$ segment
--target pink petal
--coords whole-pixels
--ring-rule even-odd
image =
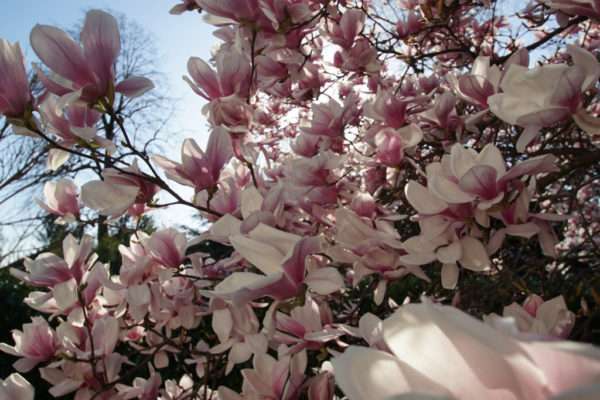
[[[195,84],[194,86],[191,82],[188,81],[196,93],[204,97],[209,100],[222,96],[219,85],[219,83],[216,72],[204,61],[201,58],[193,57],[188,60],[187,69]],[[201,90],[197,89],[196,84]]]
[[[87,61],[96,75],[100,80],[100,86],[101,90],[108,90],[108,85],[111,84],[114,78],[114,64],[119,54],[121,47],[119,29],[117,21],[112,15],[100,10],[91,10],[86,15],[83,28],[80,35],[84,50],[84,54]]]
[[[476,165],[467,172],[460,178],[459,187],[465,192],[478,195],[481,199],[488,200],[492,199],[498,195],[496,186],[497,172],[493,167],[486,165]]]
[[[38,57],[52,70],[63,77],[81,86],[94,82],[93,75],[89,68],[81,47],[63,31],[55,27],[43,25],[36,25],[32,30],[30,36],[31,46]]]
[[[132,76],[120,82],[115,88],[116,92],[120,93],[127,97],[133,98],[138,97],[153,89],[155,87],[153,82],[148,78],[136,76]]]
[[[208,163],[208,167],[214,182],[217,182],[222,169],[226,163],[230,160],[233,155],[233,149],[230,135],[224,127],[215,127],[212,132],[209,138],[206,151],[206,156]]]

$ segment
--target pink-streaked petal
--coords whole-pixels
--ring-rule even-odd
[[[461,177],[458,185],[462,191],[479,196],[481,199],[488,200],[495,198],[498,195],[496,186],[497,174],[496,169],[488,165],[476,165],[467,172]]]
[[[138,97],[153,89],[155,86],[153,82],[148,78],[136,76],[132,76],[120,82],[115,88],[116,92],[120,93],[127,97],[132,98]]]
[[[93,75],[89,68],[81,47],[63,31],[55,27],[43,25],[36,25],[32,30],[30,36],[31,45],[34,51],[41,60],[53,71],[65,78],[80,85],[84,85],[94,81]]]
[[[120,52],[121,46],[119,29],[117,21],[112,15],[100,10],[91,10],[86,15],[83,28],[80,36],[84,51],[85,58],[100,81],[101,90],[108,90],[108,86],[114,78],[114,64]]]
[[[222,96],[216,72],[203,60],[197,57],[193,57],[188,60],[187,69],[193,81],[193,84],[188,81],[192,87],[196,86],[196,92],[208,100],[210,100]]]

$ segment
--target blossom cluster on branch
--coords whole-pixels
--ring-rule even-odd
[[[88,229],[126,214],[136,217],[175,205],[190,207],[209,223],[201,234],[192,238],[170,226],[150,234],[137,232],[118,248],[123,262],[116,273],[97,258],[92,236],[66,237],[61,255],[42,253],[11,273],[33,289],[25,303],[41,314],[13,333],[14,344],[0,343],[0,350],[18,358],[13,367],[22,374],[37,369],[55,398],[74,394],[76,400],[109,399],[331,400],[336,399],[590,399],[600,397],[600,349],[593,346],[592,323],[600,311],[597,288],[599,269],[600,104],[598,97],[600,30],[600,2],[589,0],[538,0],[513,8],[503,1],[479,0],[186,0],[174,6],[171,13],[202,12],[220,42],[209,61],[190,57],[185,78],[192,91],[207,101],[201,112],[211,126],[206,147],[189,137],[181,146],[181,158],[174,160],[136,147],[124,117],[113,108],[117,98],[142,96],[155,85],[148,78],[135,76],[116,83],[114,65],[122,46],[116,19],[102,10],[89,10],[78,42],[58,28],[39,24],[31,30],[31,46],[42,63],[32,67],[46,90],[38,97],[32,95],[20,46],[0,39],[0,112],[18,134],[28,135],[51,147],[47,167],[56,169],[73,154],[102,166],[102,176],[79,185],[66,178],[46,185],[40,206],[64,224],[80,224]],[[32,399],[35,390],[18,372],[0,382],[0,399]],[[103,116],[111,116],[118,126],[116,138],[104,138],[95,127]],[[194,189],[191,198],[180,194],[175,183]],[[211,245],[225,250],[213,254]]]

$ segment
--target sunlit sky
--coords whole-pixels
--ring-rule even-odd
[[[201,113],[202,99],[194,94],[181,77],[186,74],[186,63],[190,56],[197,56],[207,60],[210,56],[210,51],[217,41],[212,34],[213,27],[204,22],[200,14],[194,12],[176,16],[170,15],[169,10],[179,0],[2,0],[2,16],[0,26],[0,36],[12,42],[18,41],[23,49],[27,64],[38,61],[29,44],[29,32],[38,23],[56,26],[67,29],[81,21],[86,10],[96,8],[125,14],[130,19],[138,23],[154,37],[157,50],[155,68],[166,76],[166,94],[178,100],[176,112],[169,126],[169,132],[165,132],[162,137],[167,139],[167,144],[163,150],[169,158],[179,158],[179,147],[185,137],[193,137],[202,145],[207,141],[207,124]],[[163,212],[158,213],[159,222],[163,225],[180,223],[191,214],[182,207],[176,207],[167,213]]]

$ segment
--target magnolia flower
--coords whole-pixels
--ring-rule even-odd
[[[51,214],[59,216],[61,221],[70,222],[74,221],[80,216],[80,207],[78,198],[77,187],[70,179],[59,179],[58,181],[52,182],[47,182],[44,186],[44,193],[46,200],[46,204],[37,198],[36,201],[40,206]]]
[[[107,400],[114,399],[117,395],[114,389],[107,390],[98,395],[95,389],[102,384],[96,377],[99,375],[93,373],[90,363],[65,361],[58,363],[54,363],[47,367],[40,368],[40,373],[41,377],[53,386],[47,391],[54,397],[60,397],[76,391],[75,398],[80,399],[90,399],[95,397],[100,400]],[[127,360],[123,356],[113,353],[102,358],[98,364],[102,369],[101,374],[106,378],[108,382],[113,382],[118,379],[122,364]]]
[[[0,78],[0,115],[4,115],[8,118],[23,118],[31,105],[31,97],[27,75],[25,70],[22,52],[18,43],[12,44],[5,40],[0,38],[0,70],[3,74]]]
[[[483,108],[488,108],[488,98],[497,92],[501,77],[501,71],[496,65],[490,66],[490,57],[480,56],[474,60],[472,69],[470,74],[463,75],[459,77],[452,75],[448,75],[448,79],[451,86],[455,93],[464,100],[468,102],[479,106]]]
[[[155,372],[151,365],[150,367],[150,376],[148,379],[137,377],[133,379],[132,386],[128,386],[120,383],[115,386],[115,388],[121,396],[126,399],[131,399],[135,398],[142,399],[158,399],[162,382],[161,376]]]
[[[224,400],[259,399],[273,399],[290,400],[299,398],[301,386],[305,378],[304,374],[307,364],[307,357],[304,351],[291,356],[287,355],[281,355],[276,359],[268,354],[264,354],[256,355],[253,360],[253,368],[242,369],[242,374],[244,381],[242,387],[242,395],[238,394],[227,388],[222,386],[219,389],[219,399]]]
[[[187,65],[188,72],[192,79],[184,75],[184,80],[188,83],[194,92],[209,101],[234,95],[246,97],[250,88],[250,80],[251,66],[249,62],[242,53],[234,49],[220,50],[215,57],[216,71],[211,68],[206,62],[199,58],[195,57],[190,58]]]
[[[33,387],[24,377],[17,373],[13,373],[5,379],[0,379],[0,400],[34,400],[34,395],[35,391]]]
[[[366,103],[364,109],[364,114],[378,122],[376,126],[378,128],[382,125],[397,129],[401,128],[406,125],[407,112],[412,104],[423,101],[425,97],[421,98],[405,97],[399,96],[391,90],[386,90],[378,88],[374,101]]]
[[[462,123],[462,122],[457,114],[455,107],[457,99],[452,93],[446,91],[436,97],[433,106],[428,110],[420,114],[421,118],[426,124],[443,132],[439,133],[434,131],[433,134],[447,140],[449,136],[448,132],[458,131]]]
[[[327,249],[327,254],[333,259],[340,262],[352,263],[354,268],[352,280],[354,286],[358,285],[364,278],[372,274],[376,274],[380,280],[375,290],[374,299],[377,305],[381,304],[386,293],[388,281],[399,279],[410,273],[424,280],[429,280],[421,269],[410,264],[407,265],[401,262],[399,249],[403,246],[397,234],[391,225],[384,221],[376,220],[375,230],[368,221],[359,217],[355,213],[343,208],[336,210],[336,228],[335,245]]]
[[[489,270],[491,263],[486,249],[481,241],[471,236],[465,236],[459,239],[451,230],[446,230],[435,236],[430,236],[426,233],[410,238],[403,243],[403,248],[409,254],[399,257],[399,260],[407,264],[422,265],[435,261],[442,263],[441,279],[443,287],[447,289],[454,289],[457,284],[460,272],[458,264],[466,269],[477,272],[481,272]]]
[[[337,196],[338,190],[335,183],[339,180],[340,170],[342,165],[346,158],[335,154],[330,151],[324,151],[311,158],[299,158],[289,161],[284,169],[286,189],[286,198],[290,201],[295,202],[306,209],[310,211],[314,204],[334,204],[337,200]]]
[[[349,50],[339,51],[334,55],[334,65],[343,70],[369,74],[377,74],[381,68],[381,64],[377,58],[377,52],[368,39],[361,37],[356,40],[354,44]]]
[[[567,215],[563,215],[544,213],[529,213],[530,202],[535,190],[535,181],[532,180],[528,188],[522,191],[520,195],[511,203],[500,210],[495,212],[491,212],[490,215],[502,221],[506,227],[499,229],[491,236],[489,249],[491,254],[495,253],[497,249],[501,246],[506,235],[526,238],[528,239],[537,235],[543,254],[549,257],[556,258],[557,254],[555,247],[558,240],[549,222],[558,221],[564,221],[570,217]]]
[[[415,181],[410,181],[405,190],[406,197],[411,205],[422,215],[431,215],[440,213],[447,209],[450,204],[459,204],[468,203],[478,200],[477,207],[483,210],[488,209],[499,202],[504,198],[507,191],[511,189],[511,182],[525,175],[533,175],[544,172],[551,172],[556,169],[554,155],[548,155],[538,156],[517,164],[507,171],[501,152],[492,144],[486,145],[479,154],[472,149],[466,149],[460,144],[455,144],[451,150],[451,154],[443,156],[441,162],[430,163],[427,167],[427,189]]]
[[[233,152],[230,135],[223,127],[215,127],[211,133],[207,145],[206,152],[202,151],[193,139],[186,139],[182,146],[181,154],[182,163],[179,164],[160,156],[155,156],[154,159],[158,165],[162,167],[165,171],[167,176],[177,182],[184,185],[194,187],[196,191],[214,188],[218,182],[220,174],[224,166],[233,156]]]
[[[328,19],[327,29],[329,37],[332,42],[344,48],[349,49],[354,43],[356,38],[361,32],[364,26],[366,15],[361,9],[350,9],[344,13],[337,23],[334,19]]]
[[[309,255],[319,252],[321,248],[321,239],[317,237],[311,237],[302,239],[298,236],[278,230],[263,224],[260,224],[247,235],[232,235],[229,239],[235,250],[243,257],[261,271],[264,275],[248,272],[235,272],[215,286],[215,291],[210,294],[213,296],[232,300],[236,303],[245,303],[251,300],[267,296],[277,300],[289,299],[298,295],[303,288],[304,283],[308,285],[309,289],[323,295],[332,293],[340,289],[343,285],[343,280],[335,268],[331,267],[319,268],[306,273],[306,259]]]
[[[543,337],[552,337],[566,339],[569,335],[575,323],[575,315],[568,310],[563,296],[558,296],[545,302],[539,295],[530,295],[524,302],[522,306],[516,303],[513,303],[503,309],[503,317],[513,318],[519,332],[527,334],[539,335]],[[493,314],[485,318],[493,323],[498,317],[497,315]]]
[[[331,327],[327,322],[324,313],[322,314],[319,305],[308,295],[303,306],[294,308],[289,315],[280,312],[276,312],[274,318],[275,327],[276,331],[273,338],[277,342],[292,346],[288,351],[293,354],[304,349],[316,350],[322,348],[324,343],[334,340],[343,334],[343,332]]]
[[[342,137],[344,134],[344,129],[345,125],[354,120],[358,111],[357,104],[359,98],[355,95],[350,95],[346,97],[343,105],[336,101],[330,98],[327,103],[313,103],[311,109],[312,113],[311,126],[301,126],[303,132],[314,135],[326,136],[332,138]]]
[[[79,243],[76,238],[69,234],[63,241],[63,251],[64,259],[51,253],[43,253],[37,256],[35,260],[25,259],[24,265],[27,271],[26,273],[14,268],[11,269],[11,274],[33,286],[44,287],[53,287],[74,278],[78,282],[82,281],[84,275],[90,267],[96,260],[96,255],[90,257],[93,241],[92,236],[84,235]]]
[[[74,100],[80,99],[88,103],[94,103],[104,97],[109,96],[112,90],[129,97],[138,96],[153,88],[153,84],[150,80],[140,77],[130,77],[115,86],[115,76],[114,65],[121,48],[121,41],[117,22],[115,18],[106,12],[98,10],[92,10],[87,13],[81,33],[81,46],[74,41],[67,33],[55,27],[44,25],[36,25],[33,29],[30,36],[31,45],[35,53],[51,71],[52,75],[46,75],[38,67],[38,75],[47,90],[59,96],[63,96],[72,93]]]
[[[113,142],[97,135],[96,123],[100,120],[101,114],[97,111],[79,103],[73,103],[66,106],[62,102],[56,95],[50,93],[45,96],[43,101],[39,107],[39,111],[46,128],[57,137],[57,141],[64,147],[70,148],[82,142],[101,146],[112,151],[116,149]],[[48,164],[50,169],[55,170],[68,160],[70,153],[61,149],[54,148],[49,150]]]
[[[124,173],[111,168],[105,169],[102,173],[104,180],[92,181],[88,182],[81,187],[81,198],[83,203],[87,206],[98,211],[100,214],[113,217],[120,216],[129,208],[136,204],[144,205],[152,199],[159,189],[157,185],[148,181],[140,170],[136,162],[130,167],[126,168]]]
[[[220,344],[210,349],[211,353],[217,354],[229,350],[226,368],[226,375],[230,373],[235,365],[248,361],[253,354],[265,354],[269,345],[266,336],[259,332],[260,326],[259,322],[251,306],[247,304],[242,306],[232,306],[219,299],[213,299],[211,305],[214,309],[212,313],[212,327],[219,340]]]
[[[387,128],[380,131],[375,135],[374,141],[377,151],[377,158],[381,163],[390,167],[396,167],[400,166],[403,159],[405,150],[415,146],[422,140],[423,134],[419,127],[411,123],[411,125],[398,129]]]
[[[16,370],[20,372],[28,372],[38,364],[49,360],[53,357],[57,350],[57,340],[55,332],[51,329],[46,320],[40,317],[33,317],[32,322],[23,325],[23,331],[13,330],[12,334],[15,344],[13,347],[5,343],[0,343],[0,350],[11,355],[23,358],[15,362],[13,365]]]
[[[404,305],[383,323],[383,337],[391,353],[362,347],[352,346],[333,360],[336,383],[351,400],[396,398],[402,395],[425,395],[458,400],[507,398],[512,399],[546,400],[550,397],[562,394],[579,386],[597,382],[600,377],[600,352],[596,347],[570,342],[529,342],[515,339],[452,307],[424,303]]]
[[[511,64],[500,84],[502,92],[489,97],[488,101],[491,111],[502,120],[510,124],[526,128],[517,141],[517,150],[522,153],[527,146],[539,133],[540,128],[549,127],[571,115],[579,126],[590,134],[594,135],[600,133],[600,120],[592,117],[582,108],[583,93],[595,85],[600,75],[600,65],[593,54],[577,46],[570,45],[566,48],[573,60],[574,65],[560,64],[546,65],[530,69],[517,64]]]
[[[185,235],[172,228],[161,230],[155,232],[147,239],[143,240],[144,247],[150,256],[157,262],[165,267],[178,268],[184,260],[187,246],[187,240]]]

